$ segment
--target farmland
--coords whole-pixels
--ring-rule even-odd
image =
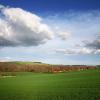
[[[85,70],[75,71],[74,70],[60,73],[45,73],[41,72],[37,73],[33,72],[14,72],[14,75],[12,75],[12,72],[6,72],[2,72],[4,75],[0,76],[0,100],[99,100],[100,98],[100,68],[96,68],[98,69],[89,70]],[[6,76],[13,76],[11,77],[3,77],[5,76],[5,73],[8,75]]]

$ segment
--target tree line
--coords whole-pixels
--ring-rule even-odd
[[[43,64],[19,64],[8,62],[0,62],[0,72],[41,72],[56,73],[61,72],[72,71],[77,70],[75,71],[85,70],[92,69],[96,69],[96,66],[92,66],[80,65],[57,65]]]

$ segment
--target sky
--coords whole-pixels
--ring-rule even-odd
[[[45,63],[54,64],[63,64],[72,65],[76,64],[91,65],[96,65],[100,64],[100,1],[98,0],[0,0],[0,61],[40,61]]]

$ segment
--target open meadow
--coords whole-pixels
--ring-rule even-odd
[[[42,73],[24,72],[15,72],[15,75],[13,76],[0,76],[0,100],[100,100],[100,68],[92,70],[73,71],[62,73]],[[7,72],[7,74],[10,74],[10,72]]]

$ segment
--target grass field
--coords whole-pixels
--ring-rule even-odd
[[[93,70],[75,71],[63,73],[54,74],[42,73],[35,73],[27,72],[21,73],[16,73],[16,76],[14,77],[0,77],[0,100],[100,100],[100,69],[95,69],[97,70]]]

